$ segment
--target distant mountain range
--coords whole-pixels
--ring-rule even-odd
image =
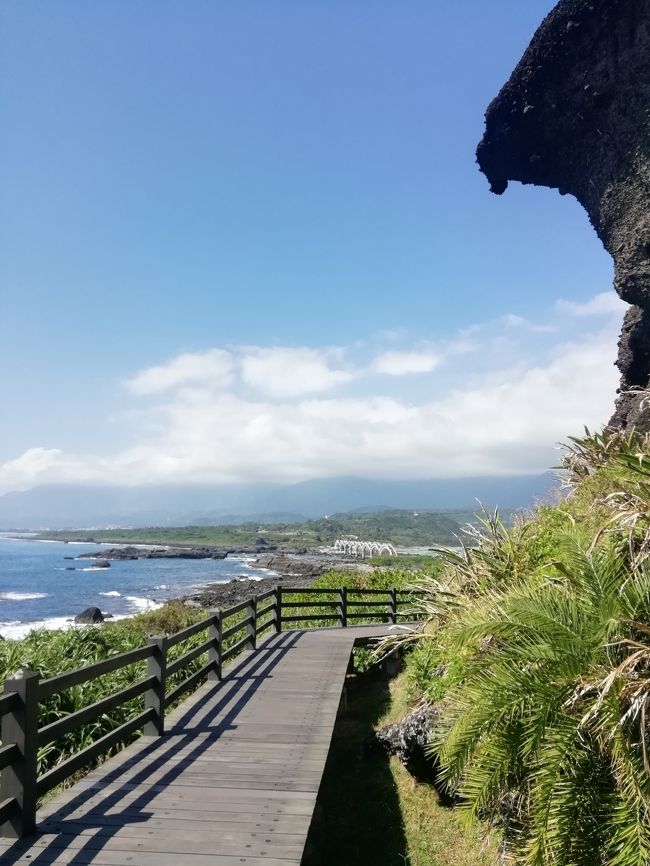
[[[507,510],[532,506],[536,500],[547,498],[556,483],[552,473],[511,477],[396,481],[375,480],[350,477],[312,480],[290,485],[157,486],[135,488],[106,486],[62,485],[40,486],[27,491],[8,493],[0,497],[0,529],[58,529],[231,524],[252,521],[263,523],[299,522],[329,514],[356,511],[380,511],[384,509],[474,509],[478,500],[490,507],[497,505]]]

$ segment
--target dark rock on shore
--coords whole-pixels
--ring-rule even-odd
[[[127,546],[125,547],[112,548],[99,552],[81,553],[79,558],[95,559],[99,561],[113,560],[162,559],[205,559],[220,560],[226,558],[228,551],[223,549],[206,546],[193,547],[147,548]]]
[[[100,609],[96,607],[88,607],[74,618],[74,622],[77,624],[98,624],[104,622],[104,617]]]
[[[252,567],[259,568],[269,569],[286,576],[301,576],[313,578],[322,574],[331,568],[332,564],[321,559],[299,558],[289,555],[273,553],[260,556],[252,563]]]
[[[100,559],[96,559],[94,563],[94,568],[106,569],[111,567],[110,562],[105,558]]]
[[[494,193],[503,194],[510,180],[549,187],[574,196],[585,209],[592,224],[615,265],[614,287],[622,299],[632,306],[628,309],[619,342],[618,366],[622,376],[612,426],[650,431],[650,240],[650,0],[562,0],[543,21],[507,83],[487,109],[485,134],[477,149],[478,162]]]
[[[285,588],[300,588],[309,586],[314,581],[314,575],[289,578],[281,576],[275,576],[259,580],[245,579],[236,579],[228,582],[209,585],[190,596],[186,596],[181,599],[188,607],[210,609],[225,608],[251,599],[255,596],[273,589],[279,585]]]

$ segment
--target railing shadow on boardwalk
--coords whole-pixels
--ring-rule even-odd
[[[274,636],[230,672],[226,672],[222,680],[207,688],[200,706],[193,702],[174,722],[169,732],[160,738],[153,738],[142,747],[143,739],[136,741],[138,752],[89,787],[83,780],[74,786],[81,789],[57,811],[42,822],[38,832],[56,834],[56,838],[36,853],[31,839],[18,840],[6,850],[2,857],[3,866],[8,866],[31,848],[29,862],[35,866],[45,866],[59,856],[79,834],[75,829],[81,822],[70,816],[95,793],[100,795],[99,802],[84,814],[83,825],[90,830],[96,825],[98,832],[87,837],[88,841],[80,847],[72,849],[66,861],[71,866],[86,864],[90,856],[102,850],[110,839],[125,826],[146,821],[152,816],[144,810],[165,786],[174,782],[187,765],[200,758],[214,740],[228,731],[235,730],[237,718],[261,686],[271,678],[276,667],[300,639],[300,632],[286,632]],[[143,785],[139,794],[125,806],[124,814],[114,813],[107,822],[107,813],[119,805],[125,795]],[[183,753],[182,761],[169,761],[174,754],[190,743],[194,747]],[[146,786],[148,778],[167,767],[167,771],[151,785]],[[192,723],[197,711],[203,713],[199,723]],[[209,733],[210,737],[196,739],[196,733]],[[114,786],[114,790],[102,794],[101,789]]]
[[[337,715],[332,741],[301,866],[328,866],[335,863],[359,866],[390,866],[409,862],[407,844],[398,792],[388,758],[382,749],[368,747],[372,733],[391,703],[388,677],[381,668],[352,678],[346,687],[347,699]],[[350,809],[340,809],[340,802],[350,803]]]

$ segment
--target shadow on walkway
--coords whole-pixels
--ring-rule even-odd
[[[329,754],[301,866],[330,866],[334,864],[353,864],[357,866],[401,866],[408,861],[406,840],[398,795],[387,757],[379,750],[368,751],[366,743],[374,728],[390,704],[388,681],[382,670],[347,678],[347,705],[340,706]]]
[[[272,637],[259,649],[227,671],[222,682],[205,685],[200,703],[189,699],[187,709],[174,712],[174,723],[163,737],[148,739],[141,738],[128,748],[133,754],[123,761],[117,755],[115,769],[105,772],[110,762],[99,768],[104,773],[100,780],[93,781],[92,775],[76,784],[72,790],[72,797],[59,809],[39,824],[38,834],[56,834],[54,839],[41,848],[34,847],[37,836],[18,841],[5,850],[1,858],[3,866],[13,864],[29,850],[28,862],[37,866],[46,866],[65,851],[65,862],[71,866],[86,864],[121,828],[149,820],[153,813],[146,808],[162,789],[176,781],[187,766],[200,757],[217,738],[237,729],[237,718],[261,686],[271,679],[275,669],[300,639],[300,632],[287,632]],[[98,828],[93,835],[79,836],[80,819],[73,816],[74,811],[90,802],[92,806],[83,813],[83,826],[90,830]],[[157,777],[154,785],[147,781],[160,770],[167,770]],[[83,839],[82,847],[70,847],[74,839]],[[160,855],[160,862],[168,862],[169,855]],[[130,801],[119,808],[127,795]]]

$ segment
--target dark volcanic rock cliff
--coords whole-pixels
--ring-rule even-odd
[[[618,366],[621,372],[621,386],[612,425],[650,430],[650,411],[644,404],[650,382],[650,0],[561,0],[541,25],[508,82],[487,109],[485,134],[477,150],[478,163],[495,193],[503,194],[510,179],[559,189],[560,194],[572,194],[583,205],[596,232],[615,261],[615,291],[633,307],[628,310],[619,343]]]

